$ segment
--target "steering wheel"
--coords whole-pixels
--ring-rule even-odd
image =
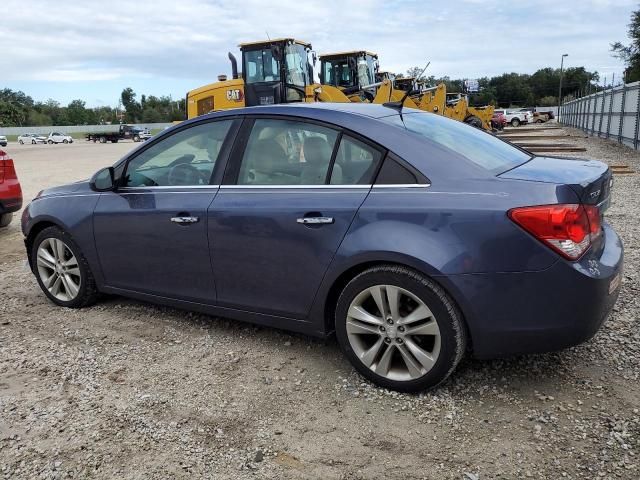
[[[190,164],[182,163],[172,167],[168,173],[168,184],[174,186],[185,186],[202,185],[208,182],[197,168]]]

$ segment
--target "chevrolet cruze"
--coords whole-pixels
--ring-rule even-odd
[[[22,225],[30,266],[46,297],[59,306],[77,308],[93,304],[101,292],[322,336],[334,333],[347,358],[361,374],[382,386],[408,392],[432,387],[447,379],[465,353],[484,358],[556,350],[588,340],[597,331],[618,297],[624,253],[620,239],[604,219],[613,187],[610,169],[603,162],[535,156],[476,128],[432,114],[391,105],[351,104],[299,104],[236,109],[203,116],[170,128],[86,181],[43,190],[24,210]]]

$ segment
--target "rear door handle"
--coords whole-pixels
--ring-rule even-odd
[[[175,217],[171,217],[170,220],[171,222],[181,224],[189,224],[196,223],[200,220],[199,219],[198,217],[190,216],[179,216]]]
[[[298,218],[296,223],[303,224],[311,225],[324,224],[330,224],[334,223],[334,217],[324,217],[320,216],[318,217],[308,217]]]

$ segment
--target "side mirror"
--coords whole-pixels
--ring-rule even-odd
[[[100,170],[94,174],[90,181],[90,188],[95,191],[99,192],[106,191],[113,191],[116,185],[115,178],[114,167],[108,167]]]

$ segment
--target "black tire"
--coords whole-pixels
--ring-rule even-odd
[[[520,124],[521,123],[519,119],[517,118],[513,118],[510,123],[514,127],[518,127]]]
[[[483,129],[483,124],[482,120],[478,117],[474,115],[471,115],[464,120],[464,124],[465,123],[472,126],[476,128]]]
[[[51,145],[52,144],[54,143],[53,140],[48,140],[48,142],[47,143]]]
[[[136,142],[140,142],[140,138],[139,135],[134,135],[133,137],[133,141]]]
[[[446,380],[455,369],[466,351],[467,335],[461,313],[449,295],[437,284],[425,276],[411,269],[402,266],[380,265],[366,270],[355,277],[344,288],[338,300],[335,312],[335,329],[338,342],[343,352],[358,372],[379,386],[403,392],[423,391],[434,388]],[[347,314],[352,301],[364,290],[375,285],[393,285],[409,291],[427,305],[433,314],[440,331],[440,353],[433,367],[422,376],[416,379],[404,381],[393,380],[377,374],[363,363],[354,351],[349,341],[346,324]]]
[[[69,143],[67,139],[64,139],[63,142],[64,144],[68,144]]]
[[[60,306],[71,308],[81,308],[94,304],[98,297],[98,293],[93,275],[90,269],[89,265],[77,244],[74,241],[70,234],[56,226],[51,226],[38,233],[33,242],[31,252],[32,269],[40,287],[47,297],[54,303]],[[59,299],[52,295],[44,285],[39,273],[36,263],[38,249],[44,240],[51,238],[62,240],[77,259],[78,265],[80,272],[80,285],[78,293],[75,298],[69,301],[64,301]]]
[[[118,139],[112,139],[111,142],[114,143],[118,143]]]
[[[104,144],[105,143],[107,142],[107,138],[103,136],[104,137],[100,137],[99,140],[99,142]]]
[[[23,140],[19,140],[19,144],[22,145],[24,144]],[[33,143],[35,143],[34,141]]]
[[[36,140],[32,140],[32,144],[37,144],[37,141]]]
[[[8,226],[11,222],[13,217],[13,213],[7,213],[0,215],[0,228],[3,228]]]

